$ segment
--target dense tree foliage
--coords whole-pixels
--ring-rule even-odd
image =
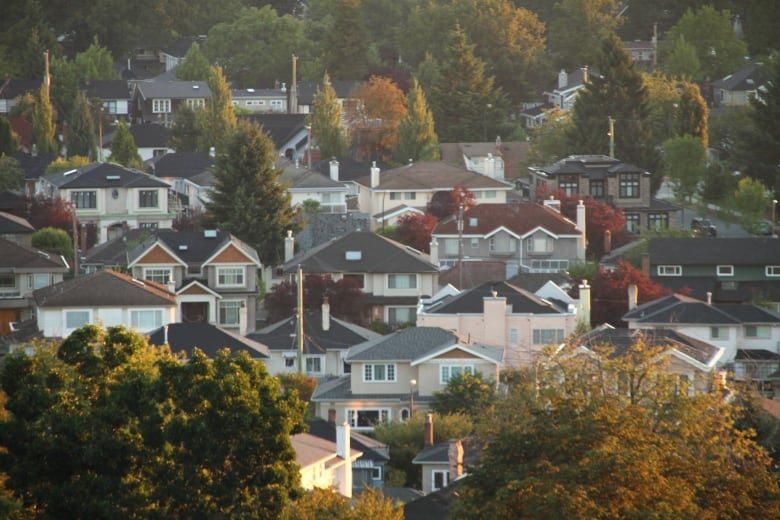
[[[460,207],[462,204],[465,212],[476,205],[476,201],[473,193],[463,186],[456,186],[453,190],[447,191],[438,191],[434,193],[427,207],[427,212],[439,219],[457,215]]]
[[[599,52],[600,42],[611,33],[613,33],[621,23],[621,19],[618,15],[619,3],[615,0],[560,0],[554,4],[554,15],[551,19],[548,34],[548,46],[556,62],[556,67],[571,70],[593,65]]]
[[[396,240],[402,243],[425,253],[429,253],[432,232],[439,220],[430,213],[410,213],[404,215],[399,218],[396,230]]]
[[[198,150],[198,144],[207,140],[203,136],[204,133],[201,127],[197,110],[186,106],[181,106],[178,110],[171,129],[168,146],[178,152],[190,152]]]
[[[775,118],[780,116],[780,57],[775,57],[768,65],[768,80],[760,95],[751,98],[751,105],[753,109],[751,116],[755,131],[747,128],[743,146],[749,152],[743,155],[747,161],[747,172],[752,176],[762,182],[776,193],[780,193],[780,171],[778,167],[780,163],[780,126]]]
[[[398,162],[404,163],[408,161],[437,160],[440,156],[436,131],[432,113],[426,99],[425,94],[418,81],[415,78],[407,95],[407,102],[406,113],[399,123],[398,128],[398,141],[393,154],[394,159]]]
[[[19,216],[25,218],[36,229],[40,229],[47,226],[69,231],[72,229],[72,223],[73,215],[70,203],[59,197],[48,197],[43,194],[39,194],[32,197],[28,197],[23,207],[19,211]]]
[[[21,189],[24,185],[24,172],[17,160],[4,153],[0,154],[0,192],[11,190],[12,191]]]
[[[343,520],[403,520],[403,508],[384,495],[381,490],[370,488],[364,490],[352,500],[346,498],[331,489],[316,488],[305,493],[291,505],[289,520],[316,520],[325,518]]]
[[[92,107],[89,101],[86,97],[83,92],[79,91],[76,95],[72,104],[72,107],[67,126],[67,154],[93,158],[97,159],[97,148],[96,144],[98,139]]]
[[[198,148],[202,151],[207,152],[213,147],[220,148],[236,129],[236,117],[232,103],[232,93],[220,66],[213,66],[210,70],[208,84],[212,94],[203,110],[196,112],[196,121],[198,125],[200,142]]]
[[[681,201],[690,202],[693,196],[698,193],[699,186],[704,177],[706,170],[706,150],[700,138],[689,135],[676,137],[663,142],[663,171],[673,182],[674,193]]]
[[[73,257],[73,241],[70,235],[65,231],[61,229],[52,227],[46,227],[36,231],[31,238],[31,245],[36,248],[57,255],[61,255],[69,259]]]
[[[472,418],[484,417],[491,412],[496,400],[496,382],[488,379],[479,373],[472,374],[465,372],[452,377],[448,382],[444,390],[435,392],[430,405],[431,411],[439,415],[462,414]]]
[[[210,77],[212,73],[211,67],[208,58],[202,50],[197,42],[193,42],[186,54],[182,63],[177,66],[175,70],[175,75],[178,80],[185,81],[207,81]]]
[[[364,24],[361,11],[361,0],[339,0],[333,13],[334,21],[333,25],[325,38],[323,64],[325,69],[332,78],[338,80],[363,80],[368,72],[371,61],[369,54],[370,45],[366,45],[370,39]]]
[[[364,297],[356,280],[348,278],[333,280],[330,275],[307,274],[304,279],[304,309],[321,309],[323,303],[326,298],[330,305],[331,316],[355,323],[363,323]],[[273,323],[287,318],[293,314],[297,308],[297,282],[285,280],[271,288],[264,297],[264,307],[268,313],[268,320]]]
[[[390,79],[379,76],[371,76],[368,82],[358,83],[352,90],[349,95],[350,102],[345,111],[345,115],[351,135],[352,148],[359,157],[381,158],[388,152],[397,145],[399,138],[398,131],[400,122],[406,115],[406,97],[398,86]]]
[[[348,147],[347,137],[341,121],[343,112],[335,91],[330,82],[330,76],[326,73],[323,79],[322,88],[318,88],[314,96],[313,105],[313,112],[310,118],[310,137],[313,141],[312,145],[318,147],[323,158],[334,157],[340,157],[344,154]]]
[[[143,163],[138,151],[134,138],[125,122],[120,120],[110,145],[110,153],[109,161],[117,163],[130,168],[143,169]]]
[[[53,105],[51,103],[48,86],[44,85],[38,91],[33,103],[31,119],[33,139],[33,143],[37,147],[37,151],[41,153],[58,153],[58,147],[55,136],[56,132],[55,123],[56,116]]]

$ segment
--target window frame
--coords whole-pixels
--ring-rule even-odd
[[[171,113],[171,98],[153,98],[152,101],[152,113],[156,114],[160,114]]]
[[[747,339],[771,339],[771,329],[769,325],[744,325],[744,337]],[[750,329],[754,329],[754,334],[749,334]],[[765,331],[765,335],[761,333]]]
[[[723,327],[711,326],[710,329],[710,340],[718,340],[720,341],[729,339],[729,327]]]
[[[415,273],[388,273],[386,279],[386,289],[407,290],[412,290],[418,288],[418,275]],[[410,283],[410,285],[406,287],[398,287],[397,282],[401,277],[405,277]]]
[[[246,268],[242,266],[218,266],[216,269],[215,280],[217,288],[243,288],[246,284]],[[231,281],[227,278],[240,278],[240,282]]]
[[[453,378],[466,373],[473,375],[475,374],[475,369],[473,364],[455,363],[457,364],[441,364],[439,367],[439,383],[442,385],[447,385],[449,381]]]
[[[373,430],[376,423],[392,420],[392,409],[388,407],[379,407],[375,408],[345,408],[345,421],[349,424],[351,428],[358,430]],[[361,425],[360,414],[377,413],[377,422],[368,425],[362,424]]]
[[[138,203],[140,209],[159,209],[159,190],[155,189],[151,189],[149,190],[139,190],[138,195]]]
[[[318,356],[309,355],[304,357],[304,370],[306,374],[322,374],[324,365],[323,360],[323,356],[316,355]],[[317,370],[310,369],[310,362],[317,365]]]
[[[727,265],[723,264],[725,265],[717,265],[716,268],[716,272],[717,276],[734,276],[734,266],[732,265]]]
[[[219,325],[226,326],[240,326],[241,319],[240,314],[241,305],[244,300],[220,300],[217,305],[217,320]],[[231,321],[223,320],[223,316],[228,318],[227,312],[232,310],[236,311],[235,321]]]
[[[620,173],[618,181],[618,193],[620,198],[627,199],[632,199],[641,198],[641,173]]]
[[[432,469],[431,472],[431,491],[437,491],[444,488],[448,486],[449,482],[449,470],[439,469]],[[441,486],[437,487],[437,476],[441,476]]]
[[[364,383],[392,383],[397,382],[398,371],[396,363],[365,363],[362,372],[362,378]],[[377,377],[377,367],[383,367],[382,380]],[[391,373],[392,377],[388,377]]]
[[[780,265],[766,265],[765,268],[765,276],[770,277],[780,277]]]
[[[142,272],[142,279],[148,280],[165,285],[169,281],[173,279],[173,269],[169,267],[143,267]],[[167,273],[164,281],[162,281],[162,277],[157,275],[161,275]]]
[[[164,313],[162,309],[130,309],[130,327],[141,330],[153,330],[162,326],[164,319]],[[151,325],[141,324],[140,315],[144,313],[153,313],[154,315],[152,319],[154,323]]]
[[[78,190],[70,192],[70,198],[71,202],[76,209],[89,209],[93,210],[97,209],[97,194],[96,190]]]
[[[75,330],[79,328],[92,322],[93,320],[93,315],[91,309],[65,309],[63,312],[63,324],[65,330]],[[86,314],[86,320],[75,326],[69,323],[69,317],[74,314]]]
[[[563,342],[565,338],[565,333],[564,329],[550,329],[536,328],[532,330],[532,345],[557,345]],[[555,335],[552,340],[545,337],[549,335]]]
[[[664,264],[657,266],[657,276],[682,276],[682,269],[681,265]]]

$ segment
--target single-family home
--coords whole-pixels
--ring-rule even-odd
[[[128,252],[128,269],[135,278],[169,285],[176,296],[177,314],[182,322],[207,322],[235,332],[242,336],[255,329],[256,305],[258,291],[257,272],[261,265],[255,249],[226,232],[214,230],[178,232],[171,230],[159,230],[152,236]]]
[[[651,173],[641,168],[604,155],[572,155],[551,165],[539,167],[528,167],[531,189],[531,197],[535,200],[538,187],[545,186],[550,193],[560,189],[568,196],[583,196],[607,203],[623,210],[628,231],[637,233],[644,229],[663,229],[678,222],[679,207],[666,201],[656,198],[651,188]]]
[[[526,128],[542,127],[546,120],[548,111],[555,108],[563,112],[568,112],[574,105],[578,93],[588,82],[590,72],[587,66],[568,72],[564,69],[559,72],[557,79],[548,89],[543,92],[540,100],[536,102],[526,103],[521,114],[524,119]]]
[[[624,50],[629,53],[637,69],[648,71],[654,70],[657,60],[657,39],[654,35],[651,40],[642,40],[622,41]]]
[[[195,36],[187,36],[181,37],[166,45],[161,48],[158,53],[159,60],[164,66],[164,71],[173,71],[177,66],[183,62],[192,45],[195,44],[201,47],[205,44],[207,37],[204,35],[199,35]]]
[[[264,89],[256,88],[232,89],[232,103],[235,108],[240,110],[244,110],[255,113],[287,113],[287,102],[288,94],[286,85],[282,84],[281,88]]]
[[[308,114],[312,113],[314,99],[317,92],[323,89],[324,84],[320,81],[318,82],[298,82],[297,87],[294,92],[291,90],[290,95],[295,94],[295,100],[290,99],[291,106],[297,107],[295,113],[304,114]],[[334,91],[339,102],[343,106],[345,101],[349,99],[349,95],[354,87],[360,83],[360,81],[331,79],[330,84]]]
[[[312,396],[316,415],[323,418],[335,417],[336,422],[345,420],[355,429],[369,431],[380,421],[406,420],[411,414],[425,412],[434,393],[445,388],[450,378],[463,373],[480,373],[485,379],[497,382],[499,371],[504,359],[503,349],[469,341],[449,331],[436,327],[411,327],[363,343],[350,348],[344,361],[352,366],[349,374],[320,383]]]
[[[204,108],[211,95],[210,89],[206,81],[173,81],[133,80],[131,117],[133,123],[152,122],[162,124],[168,127],[172,125],[179,107],[186,106],[193,109]]]
[[[512,184],[441,161],[422,161],[380,172],[380,168],[372,167],[369,175],[356,180],[357,189],[358,209],[371,215],[371,230],[381,227],[395,225],[400,217],[411,212],[423,213],[436,192],[443,191],[448,192],[461,185],[472,193],[477,203],[505,203],[509,192],[515,188]]]
[[[499,137],[493,142],[477,143],[441,143],[439,147],[441,152],[442,160],[451,164],[464,167],[469,170],[500,180],[512,180],[518,177],[520,173],[520,165],[527,160],[530,147],[530,143],[526,141],[504,141]]]
[[[26,219],[10,213],[0,211],[0,237],[10,241],[21,245],[30,246],[32,235],[36,230]]]
[[[362,456],[362,452],[351,448],[351,435],[350,426],[346,423],[336,426],[336,443],[308,433],[301,433],[291,436],[291,444],[296,453],[296,461],[300,468],[301,485],[303,489],[310,490],[317,488],[332,488],[342,496],[351,497],[353,490],[353,479],[352,468],[355,462]]]
[[[292,206],[303,207],[306,201],[313,201],[317,203],[320,212],[329,213],[345,214],[347,210],[346,200],[348,189],[345,184],[324,175],[315,169],[309,168],[298,160],[292,161],[285,157],[280,157],[277,161],[275,166],[282,171],[278,181],[287,187],[287,191],[291,198],[290,202]]]
[[[25,179],[25,186],[22,193],[26,196],[34,196],[36,192],[36,184],[41,177],[45,174],[48,166],[57,159],[58,155],[53,153],[40,153],[34,149],[30,151],[17,151],[9,156],[17,161],[23,172]]]
[[[169,184],[149,174],[113,163],[93,163],[82,167],[41,177],[38,181],[36,191],[50,197],[58,196],[71,203],[81,224],[92,223],[97,227],[99,244],[120,235],[130,228],[144,228],[149,229],[168,228],[172,226],[175,214],[168,209],[169,195]]]
[[[102,106],[101,117],[104,116],[113,120],[121,119],[127,121],[130,113],[129,109],[131,98],[129,85],[127,80],[121,79],[116,80],[89,80],[82,83],[80,88],[85,94],[88,99],[99,99]]]
[[[765,85],[768,80],[768,75],[765,71],[763,65],[759,63],[751,63],[735,72],[713,82],[712,84],[714,103],[720,106],[744,106],[749,105],[750,98],[760,94],[760,89]]]
[[[475,435],[462,439],[451,439],[434,444],[434,423],[432,414],[427,414],[424,429],[424,448],[412,459],[412,464],[417,465],[421,468],[422,493],[426,496],[441,491],[465,476],[467,472],[467,467],[476,463],[481,449],[481,442]]]
[[[81,273],[87,274],[104,269],[111,269],[121,272],[126,272],[128,262],[127,253],[141,243],[149,238],[153,234],[153,230],[147,229],[129,229],[124,235],[118,236],[100,244],[94,246],[83,253],[79,260],[79,268]]]
[[[214,187],[214,176],[215,156],[209,153],[194,151],[188,152],[175,152],[153,157],[145,163],[146,169],[152,174],[170,184],[175,193],[178,206],[177,213],[203,212],[206,202],[210,201],[210,195]]]
[[[167,290],[166,285],[148,281],[142,281],[125,274],[110,270],[102,270],[38,289],[34,293],[38,328],[45,338],[65,338],[75,330],[87,324],[99,324],[107,327],[122,325],[136,330],[141,333],[147,333],[162,326],[176,321],[177,312],[175,295]]]
[[[189,359],[196,347],[210,358],[214,358],[220,350],[227,348],[233,353],[246,352],[254,359],[265,361],[269,358],[269,350],[267,346],[250,338],[238,335],[233,331],[221,328],[205,322],[177,322],[163,325],[148,333],[148,340],[150,344],[159,346],[168,345],[173,353],[185,352]]]
[[[253,121],[260,124],[273,142],[277,155],[286,157],[293,161],[298,160],[308,164],[307,150],[309,152],[309,136],[310,128],[306,128],[306,114],[270,112],[272,113],[265,113],[237,114],[238,119]]]
[[[168,154],[175,151],[169,147],[170,129],[164,125],[156,122],[145,122],[129,126],[129,130],[133,138],[142,161],[145,161]],[[110,150],[103,154],[106,157],[110,157]],[[113,139],[113,133],[110,138]]]

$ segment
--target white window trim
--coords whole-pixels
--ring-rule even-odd
[[[153,308],[134,308],[130,310],[129,315],[130,327],[135,329],[142,330],[153,330],[163,325],[165,321],[165,314],[163,309]],[[134,314],[136,314],[136,321],[138,321],[138,313],[143,313],[149,312],[153,312],[159,315],[159,325],[156,318],[155,316],[155,323],[149,327],[141,327],[139,323],[134,323]]]
[[[63,329],[67,331],[73,331],[83,326],[94,322],[94,318],[93,311],[89,309],[69,308],[71,309],[63,309],[62,320]],[[68,314],[71,313],[77,313],[75,312],[81,313],[85,312],[89,315],[87,321],[83,324],[76,327],[69,327],[67,322]]]
[[[374,426],[358,426],[358,414],[362,412],[364,413],[371,412],[378,412],[379,420],[383,420],[383,414],[387,421],[392,421],[392,409],[385,407],[379,407],[375,408],[345,408],[345,421],[349,424],[352,429],[361,430],[372,430]]]
[[[682,269],[680,265],[657,265],[657,272],[658,276],[682,276]],[[666,271],[672,271],[670,272]]]
[[[769,265],[765,266],[765,275],[768,277],[780,277],[780,265]]]
[[[233,300],[220,300],[217,304],[217,318],[218,324],[230,327],[239,326],[241,321],[240,314],[241,303],[244,301],[235,299]],[[238,302],[239,313],[238,317],[238,321],[234,323],[223,322],[221,319],[220,312],[223,304],[235,303]]]
[[[171,99],[167,98],[156,98],[152,100],[152,113],[171,113]]]
[[[717,265],[716,270],[717,275],[720,276],[734,276],[734,266],[732,265]]]
[[[418,275],[415,273],[390,273],[386,275],[386,288],[390,290],[414,290],[418,289]],[[398,287],[390,287],[390,281],[392,276],[399,277],[401,276],[408,277],[410,282],[413,280],[415,284],[413,286],[400,288]]]
[[[449,471],[447,470],[435,469],[431,471],[431,491],[438,491],[438,490],[448,486],[449,482]],[[440,488],[435,485],[436,481],[436,475],[441,474],[443,475],[444,485]]]
[[[397,382],[397,365],[394,363],[365,363],[362,372],[363,382],[368,383],[392,383]],[[374,367],[380,365],[385,367],[385,378],[380,380],[376,379]],[[388,371],[386,368],[391,366],[393,367],[393,377],[391,380],[387,376]],[[371,366],[371,375],[370,379],[366,379],[366,369]]]
[[[168,279],[164,282],[156,282],[166,284],[168,281],[173,280],[173,268],[166,266],[144,266],[142,270],[142,279],[152,280],[148,276],[148,271],[168,271]]]
[[[457,363],[441,364],[439,370],[439,383],[442,385],[447,385],[449,380],[456,376],[451,373],[453,368],[460,368],[462,373],[466,373],[475,374],[474,364]],[[447,371],[447,376],[445,380],[445,371]]]
[[[325,356],[317,355],[305,355],[304,358],[304,369],[307,374],[322,374],[324,371],[325,361]],[[319,371],[308,370],[308,363],[307,365],[308,360],[313,360],[315,359],[319,360]]]
[[[772,338],[772,331],[770,325],[745,325],[744,330],[744,338],[752,340],[757,339],[764,340]],[[748,335],[747,332],[749,327],[753,327],[757,330],[755,335]],[[766,335],[762,335],[758,333],[761,328],[766,329],[767,333]]]
[[[241,288],[246,286],[246,267],[238,265],[231,266],[217,266],[215,276],[215,281],[216,287],[221,288]],[[241,271],[242,283],[220,283],[220,276],[221,272],[229,270],[232,271],[238,270]]]

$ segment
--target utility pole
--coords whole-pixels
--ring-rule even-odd
[[[292,81],[290,86],[289,93],[288,113],[293,114],[298,113],[298,109],[297,78],[297,57],[294,53],[292,56]]]
[[[615,137],[614,127],[615,119],[608,115],[609,125],[609,131],[608,135],[610,139],[609,144],[609,153],[610,157],[615,158],[614,149],[614,135]]]
[[[459,281],[458,290],[463,291],[463,259],[462,255],[463,243],[462,236],[463,238],[463,215],[464,207],[462,199],[463,195],[461,192],[461,203],[459,204],[458,213],[457,230],[458,228],[458,257]]]
[[[297,273],[297,348],[297,361],[299,374],[304,374],[303,365],[304,336],[303,333],[304,330],[303,323],[304,314],[303,309],[303,274],[302,267],[299,263]]]

